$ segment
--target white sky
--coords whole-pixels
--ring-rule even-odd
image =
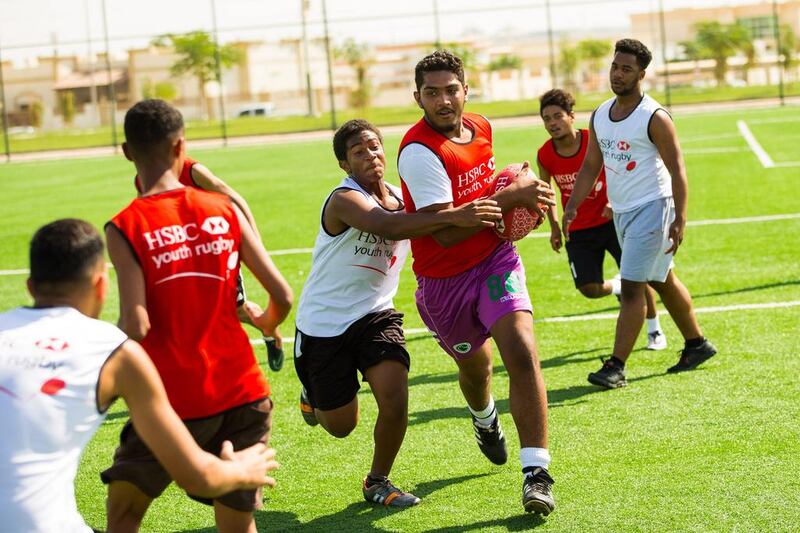
[[[21,61],[41,55],[52,54],[55,42],[60,55],[87,53],[87,34],[92,36],[92,49],[96,52],[105,48],[102,39],[102,0],[0,0],[0,49],[3,59]],[[389,43],[433,41],[435,37],[433,10],[434,0],[373,1],[355,0],[326,0],[332,38],[337,43],[351,36],[358,41]],[[212,28],[211,0],[106,0],[112,53],[120,53],[128,48],[145,46],[157,34]],[[507,33],[541,33],[546,31],[545,0],[438,0],[441,37],[445,41],[467,36]],[[217,18],[221,41],[242,39],[269,40],[300,36],[300,0],[216,0]],[[628,28],[630,14],[656,11],[660,0],[550,0],[553,27],[556,32],[568,32],[577,37],[586,30],[618,28],[622,31]],[[666,10],[682,7],[704,7],[754,3],[769,3],[770,0],[662,0]],[[308,33],[311,38],[323,35],[321,0],[310,0]]]

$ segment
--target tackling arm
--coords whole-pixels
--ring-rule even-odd
[[[390,212],[371,204],[361,193],[351,190],[340,190],[333,194],[323,214],[326,225],[329,229],[341,231],[347,227],[352,227],[391,239],[398,240],[424,236],[449,227],[456,226],[460,228],[480,229],[486,227],[493,227],[495,220],[501,219],[501,211],[494,201],[485,199],[467,203],[457,208],[451,207],[433,212],[406,213],[402,212]]]
[[[98,381],[97,406],[105,409],[118,397],[123,397],[129,409],[131,418],[137,432],[178,485],[190,493],[202,497],[212,498],[236,490],[257,488],[265,484],[274,487],[275,481],[265,473],[279,466],[273,459],[275,451],[260,443],[235,453],[230,442],[226,441],[222,446],[221,460],[199,448],[185,426],[171,407],[158,372],[142,347],[134,341],[126,341],[101,369]]]

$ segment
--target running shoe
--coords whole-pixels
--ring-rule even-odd
[[[491,462],[497,465],[505,464],[508,458],[505,436],[499,423],[499,417],[495,416],[494,420],[491,426],[487,428],[479,424],[474,416],[472,416],[472,421],[476,439],[480,450]]]
[[[624,370],[611,358],[603,360],[602,368],[596,372],[589,374],[587,379],[592,384],[610,389],[627,386],[627,383]]]
[[[667,346],[667,341],[665,335],[659,330],[647,334],[648,341],[646,349],[656,351],[664,350]]]
[[[711,342],[706,339],[700,346],[693,348],[689,348],[685,347],[680,353],[680,357],[677,364],[667,369],[667,373],[675,373],[694,369],[704,362],[712,357],[717,353],[717,349]]]
[[[555,509],[555,502],[552,493],[552,486],[554,482],[547,469],[540,467],[535,467],[531,473],[527,474],[523,482],[522,495],[522,502],[526,512],[547,515]]]
[[[404,492],[392,484],[392,482],[387,478],[380,482],[376,482],[369,485],[366,477],[362,486],[363,495],[366,501],[394,507],[410,507],[418,504],[421,500],[413,494]]]
[[[315,414],[314,409],[310,403],[307,396],[307,392],[305,388],[306,387],[302,387],[300,397],[300,408],[302,416],[306,424],[310,426],[316,426],[319,422]]]

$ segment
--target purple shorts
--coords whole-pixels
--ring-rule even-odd
[[[499,318],[511,312],[520,311],[532,312],[532,306],[526,286],[524,266],[513,245],[502,242],[490,256],[465,272],[446,278],[437,278],[417,276],[418,286],[416,293],[416,303],[422,320],[444,350],[455,359],[465,359],[482,346],[490,336],[490,329]]]

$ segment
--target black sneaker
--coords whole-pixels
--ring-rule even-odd
[[[362,485],[362,490],[365,500],[371,503],[377,503],[385,506],[400,507],[410,507],[418,504],[422,500],[413,494],[404,492],[392,484],[392,483],[387,477],[384,481],[368,485],[368,479],[365,479]]]
[[[522,503],[526,512],[547,515],[555,509],[555,502],[552,493],[552,485],[555,483],[546,468],[535,467],[530,474],[526,476],[523,482],[522,495]]]
[[[611,358],[603,360],[603,366],[596,372],[588,374],[588,381],[592,384],[610,389],[625,387],[627,383],[624,370]]]
[[[680,357],[677,364],[667,369],[667,373],[675,373],[694,369],[707,360],[714,356],[718,352],[713,344],[706,339],[701,346],[693,348],[685,348],[680,352]]]
[[[305,387],[301,387],[300,404],[301,413],[305,423],[311,426],[316,426],[319,422],[315,414],[314,409],[310,403],[308,399],[307,394]]]
[[[284,353],[282,349],[277,346],[276,339],[272,337],[263,336],[266,345],[268,360],[268,364],[271,370],[276,371],[281,371],[284,361]]]
[[[505,437],[499,422],[499,417],[495,414],[495,418],[490,428],[485,428],[477,423],[476,417],[472,416],[472,421],[478,446],[482,453],[493,463],[497,465],[501,465],[506,463],[508,458]]]

